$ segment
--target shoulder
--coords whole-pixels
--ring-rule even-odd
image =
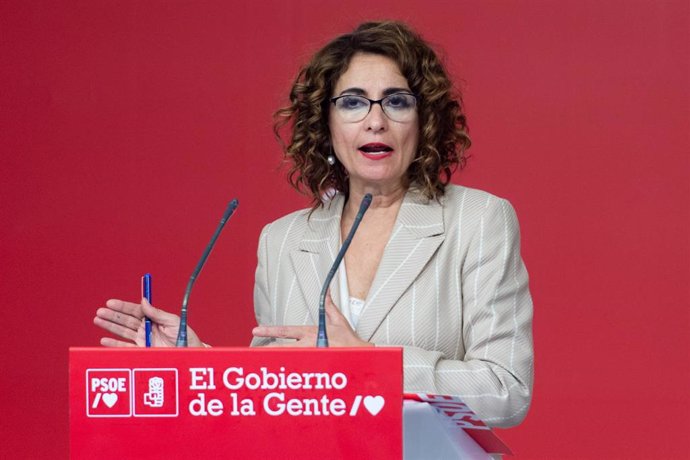
[[[444,196],[440,200],[445,209],[450,209],[457,208],[461,206],[470,210],[481,210],[487,207],[497,206],[504,202],[507,203],[507,200],[485,191],[459,185],[450,184],[446,187]]]
[[[344,199],[339,193],[313,211],[309,208],[298,210],[284,216],[266,225],[261,232],[260,245],[266,245],[270,248],[277,244],[283,248],[296,244],[307,234],[311,235],[310,238],[314,238],[332,230],[332,226],[340,217]]]
[[[309,216],[310,209],[300,209],[279,218],[265,226],[262,233],[278,233],[280,234],[288,232],[296,225],[300,226],[306,224]]]
[[[485,191],[452,184],[447,186],[444,195],[441,199],[441,203],[444,209],[444,221],[451,226],[461,226],[467,229],[489,224],[517,226],[514,209],[508,200]]]
[[[304,231],[308,221],[310,209],[301,209],[286,215],[264,226],[260,238],[260,245],[266,245],[271,246],[276,240],[284,241],[287,236],[297,234],[301,235]]]

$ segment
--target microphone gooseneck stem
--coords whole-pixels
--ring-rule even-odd
[[[180,319],[180,324],[176,343],[176,347],[187,347],[187,310],[188,300],[193,286],[196,279],[196,270],[188,282],[186,290],[183,298]]]
[[[364,214],[370,205],[372,200],[372,195],[367,193],[362,200],[360,207],[349,233],[336,257],[323,285],[319,301],[319,317],[316,347],[321,348],[328,347],[328,340],[326,328],[326,318],[325,305],[327,292],[330,284],[351,242]]]
[[[182,304],[178,334],[176,342],[176,347],[187,347],[187,308],[190,294],[193,286],[220,234],[226,223],[232,215],[239,204],[237,199],[233,199],[229,204],[224,213],[209,243],[204,251],[191,276],[187,285]]]

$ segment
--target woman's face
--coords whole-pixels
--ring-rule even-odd
[[[419,119],[416,110],[410,120],[403,122],[393,121],[384,113],[380,104],[373,104],[369,113],[363,120],[354,123],[344,121],[334,104],[330,104],[329,125],[332,143],[336,156],[348,172],[351,190],[369,190],[373,188],[381,191],[394,190],[403,185],[406,172],[416,154],[418,142]],[[377,101],[393,93],[411,93],[408,83],[394,60],[381,55],[365,53],[357,53],[352,58],[346,71],[336,83],[332,97],[347,95],[361,95]]]

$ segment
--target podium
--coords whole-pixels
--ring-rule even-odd
[[[70,457],[76,459],[173,458],[216,458],[345,459],[360,458],[403,459],[403,435],[405,431],[406,458],[424,458],[430,451],[423,445],[441,432],[446,432],[445,439],[455,439],[456,451],[473,452],[470,458],[486,458],[486,451],[501,453],[509,452],[488,428],[460,402],[433,395],[406,395],[404,432],[403,427],[403,405],[402,348],[377,347],[364,349],[226,348],[164,348],[140,349],[71,348],[69,368],[70,384]],[[465,445],[458,444],[463,434],[455,428],[464,426],[478,428],[479,438],[466,436]],[[442,428],[435,427],[431,417],[444,412],[452,416],[435,418]],[[477,451],[475,440],[485,447]]]

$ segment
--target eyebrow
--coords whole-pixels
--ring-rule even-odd
[[[383,97],[393,94],[398,93],[411,93],[411,90],[409,88],[397,87],[388,88],[383,91]],[[362,95],[363,96],[367,94],[366,90],[356,87],[351,87],[353,88],[348,88],[340,92],[339,95],[350,94]]]

